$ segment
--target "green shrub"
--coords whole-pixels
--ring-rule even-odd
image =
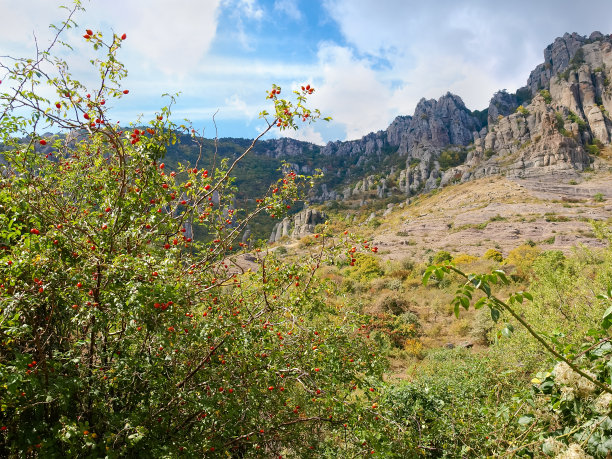
[[[464,162],[467,156],[467,150],[463,148],[457,150],[445,150],[439,155],[438,161],[440,165],[440,169],[444,171],[452,167],[458,166]]]
[[[542,251],[536,246],[530,246],[528,243],[511,250],[504,262],[507,265],[514,265],[517,275],[524,278],[528,276],[531,272],[532,265],[540,253]]]
[[[544,89],[539,92],[542,97],[543,97],[546,104],[550,104],[552,101],[552,97],[549,91]]]
[[[321,445],[333,458],[343,455],[347,448],[362,448],[362,434],[340,441],[346,432],[341,423],[331,422],[327,410],[351,426],[373,432],[374,418],[361,416],[371,405],[366,389],[381,382],[384,363],[371,342],[355,331],[361,326],[355,305],[338,305],[334,283],[316,277],[319,263],[336,262],[336,254],[321,247],[315,266],[310,258],[284,262],[272,252],[236,248],[237,231],[251,221],[248,214],[229,226],[228,211],[234,203],[233,165],[226,160],[200,161],[198,171],[187,163],[175,166],[163,162],[167,147],[176,144],[179,132],[197,142],[188,129],[172,123],[171,107],[164,107],[143,125],[122,127],[109,118],[115,101],[129,92],[121,90],[125,71],[117,56],[123,39],[113,33],[95,32],[78,44],[94,66],[93,75],[85,75],[89,88],[73,79],[66,64],[45,49],[34,59],[16,59],[3,68],[8,81],[0,96],[0,136],[4,153],[0,168],[0,241],[7,242],[0,253],[0,457],[268,457],[286,449],[295,457],[319,457]],[[281,188],[263,200],[260,213],[279,218],[309,180],[287,172]],[[318,118],[317,112],[304,112],[305,97],[297,103],[270,96],[277,116],[291,126],[298,114]],[[257,270],[238,271],[227,261],[238,255],[260,264]],[[215,189],[219,199],[206,201]],[[60,133],[45,134],[50,125]],[[50,109],[47,97],[57,101]]]
[[[351,266],[348,270],[349,276],[360,281],[368,281],[383,275],[384,271],[380,265],[379,259],[373,255],[360,253],[355,255],[354,266]]]
[[[434,254],[431,258],[431,262],[435,264],[440,264],[446,262],[450,262],[453,258],[451,254],[447,251],[441,250]]]
[[[601,151],[599,146],[595,144],[588,144],[586,147],[588,153],[595,156],[599,156],[599,155]]]
[[[488,249],[483,256],[483,258],[496,261],[497,262],[501,263],[503,260],[503,254],[497,250],[493,249]]]

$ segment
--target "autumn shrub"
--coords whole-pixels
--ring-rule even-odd
[[[394,347],[402,349],[406,339],[419,337],[420,331],[420,325],[413,315],[397,315],[386,313],[378,313],[370,316],[370,320],[365,329],[370,335],[376,331],[385,334],[391,341]]]
[[[503,255],[500,251],[493,249],[489,249],[484,253],[483,258],[495,261],[500,263],[503,262]]]
[[[531,272],[531,268],[541,251],[540,247],[523,244],[510,251],[503,264],[514,266],[517,276],[524,278],[529,276]]]
[[[469,265],[473,263],[478,260],[478,257],[473,256],[468,254],[458,254],[452,258],[452,262],[455,264],[460,265]]]

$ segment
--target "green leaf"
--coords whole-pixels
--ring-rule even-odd
[[[508,285],[509,283],[509,281],[504,271],[502,270],[496,270],[494,271],[493,271],[502,281],[504,284]]]
[[[500,312],[499,310],[495,308],[491,308],[491,317],[494,322],[496,322],[499,320],[500,316]]]
[[[520,292],[517,292],[514,296],[518,302],[522,304],[523,302],[523,297]]]
[[[483,297],[476,301],[476,302],[474,305],[474,309],[480,309],[485,304],[487,299],[486,297]]]
[[[423,275],[422,280],[423,285],[427,285],[430,278],[433,272],[433,266],[432,268],[431,266],[427,268]]]
[[[532,415],[523,415],[525,416],[521,416],[518,420],[518,423],[521,425],[526,425],[530,424],[534,421],[535,417]]]

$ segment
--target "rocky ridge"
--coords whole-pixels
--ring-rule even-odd
[[[436,100],[421,99],[413,115],[397,117],[386,130],[368,134],[359,140],[330,142],[318,151],[311,145],[285,139],[264,154],[287,157],[298,171],[308,173],[313,169],[312,162],[320,162],[326,176],[325,181],[309,199],[314,202],[351,201],[363,205],[370,199],[381,199],[396,195],[408,196],[451,184],[499,174],[512,178],[534,178],[553,175],[560,180],[569,180],[582,170],[599,165],[594,156],[612,141],[612,37],[594,31],[588,38],[574,33],[558,38],[544,50],[544,61],[531,72],[526,85],[513,95],[501,90],[493,96],[486,113],[469,111],[459,96],[449,93]],[[311,164],[304,164],[300,149],[312,158]]]

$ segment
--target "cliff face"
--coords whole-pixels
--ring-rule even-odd
[[[467,157],[465,164],[446,172],[441,181],[442,185],[458,179],[463,181],[496,173],[505,173],[510,176],[531,177],[547,174],[571,174],[590,166],[589,152],[596,152],[602,146],[609,145],[612,138],[612,122],[609,114],[612,109],[612,39],[594,32],[589,38],[566,34],[563,38],[559,38],[545,50],[546,63],[539,66],[532,73],[525,89],[534,90],[534,82],[538,81],[538,89],[531,103],[522,106],[514,113],[489,122],[488,132],[479,134],[475,139],[473,149]]]
[[[297,171],[309,173],[316,167],[323,169],[326,179],[310,198],[315,201],[356,199],[370,193],[382,199],[393,193],[412,194],[454,182],[468,180],[486,175],[502,173],[512,176],[531,177],[549,174],[573,174],[589,166],[592,159],[589,155],[612,141],[612,38],[595,31],[588,38],[574,33],[558,38],[544,50],[544,61],[531,72],[526,85],[513,94],[501,90],[493,96],[486,113],[471,112],[457,95],[448,93],[437,100],[420,100],[412,116],[398,116],[386,130],[371,133],[358,140],[342,142],[331,142],[322,148],[301,142],[282,139],[267,144],[264,154],[287,159]]]
[[[330,142],[319,150],[302,142],[279,140],[265,154],[288,158],[294,168],[303,172],[319,166],[326,174],[325,182],[310,197],[312,201],[351,200],[363,203],[370,198],[385,198],[393,194],[410,195],[449,184],[495,174],[504,174],[511,177],[573,176],[593,163],[593,155],[612,142],[612,37],[595,31],[588,38],[574,33],[558,38],[544,50],[544,61],[531,72],[526,85],[513,95],[503,90],[493,95],[486,113],[469,111],[459,96],[449,93],[436,100],[421,99],[412,116],[398,116],[386,130],[368,134],[359,140]],[[289,233],[292,221],[278,226],[274,237]],[[310,157],[310,165],[304,165],[304,156]]]

